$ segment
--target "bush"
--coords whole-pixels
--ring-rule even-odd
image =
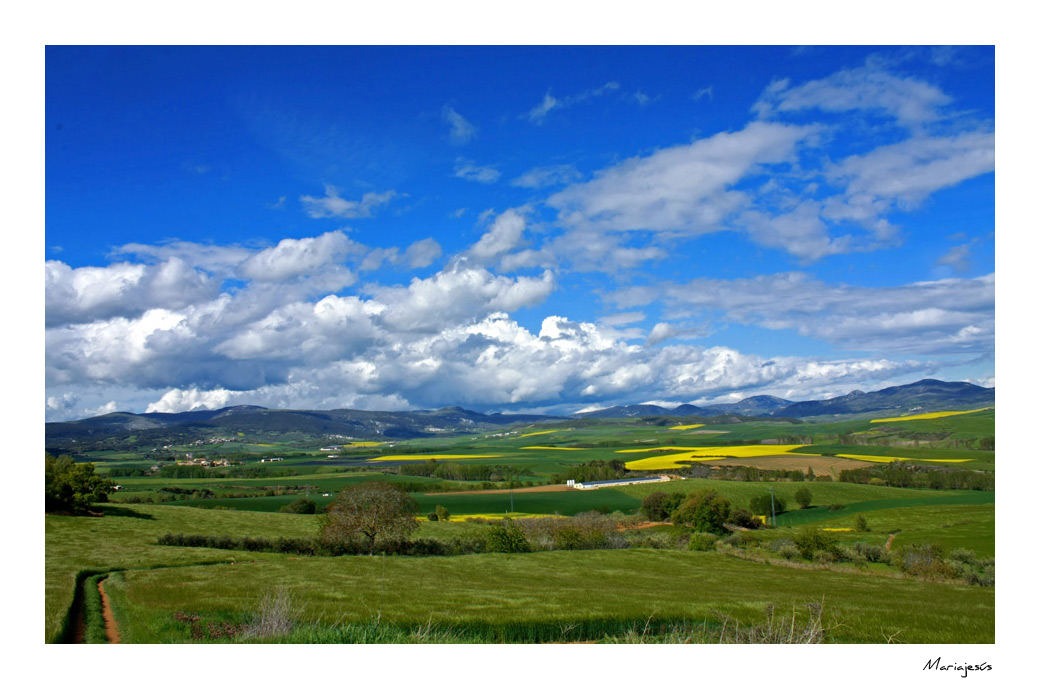
[[[802,487],[794,495],[796,501],[802,509],[806,509],[811,505],[812,499],[811,491],[807,488]]]
[[[750,529],[756,529],[762,526],[762,522],[758,519],[749,511],[741,509],[736,509],[731,512],[730,517],[730,523],[738,527]]]
[[[688,550],[695,551],[709,551],[714,550],[717,540],[717,535],[710,533],[702,533],[698,532],[691,535],[688,545]]]
[[[492,552],[509,553],[530,552],[531,548],[523,530],[516,525],[512,520],[508,520],[505,526],[495,525],[490,527],[486,536],[486,552]]]
[[[854,527],[854,530],[858,532],[866,532],[870,531],[866,518],[861,514],[856,516]]]
[[[450,521],[450,513],[447,508],[441,505],[437,505],[435,508],[435,514],[438,520],[445,521]]]
[[[828,506],[829,511],[839,511],[844,510],[846,506],[843,504],[835,503]]]
[[[307,498],[301,498],[282,507],[279,511],[284,513],[301,514],[315,514],[317,510],[315,501]]]
[[[762,540],[757,534],[746,531],[739,531],[731,534],[724,539],[723,543],[740,547],[746,547],[759,544]]]
[[[893,555],[894,564],[902,571],[913,576],[918,576],[928,579],[947,579],[955,577],[957,573],[954,567],[943,559],[943,550],[941,546],[933,544],[911,544],[900,548]]]
[[[793,539],[801,557],[808,560],[813,558],[817,552],[827,552],[833,554],[837,553],[837,539],[833,535],[815,528],[809,528],[795,535]]]
[[[427,517],[428,521],[433,522],[439,521],[439,518],[436,512],[432,512],[427,515]]]

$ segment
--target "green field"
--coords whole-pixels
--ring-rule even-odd
[[[945,554],[971,551],[978,559],[995,556],[994,491],[890,487],[880,479],[862,483],[792,480],[788,469],[761,469],[762,480],[734,480],[734,472],[701,466],[679,471],[686,480],[580,491],[530,492],[509,481],[545,484],[554,475],[641,456],[619,450],[752,444],[762,441],[809,446],[809,451],[928,458],[966,457],[971,463],[910,470],[914,472],[994,472],[993,410],[960,416],[871,424],[869,419],[822,423],[754,420],[680,431],[638,419],[534,425],[494,434],[417,439],[355,452],[353,456],[405,455],[408,466],[431,471],[448,464],[484,467],[494,478],[476,481],[417,475],[393,465],[355,467],[307,465],[322,456],[318,443],[226,443],[222,450],[292,455],[276,465],[247,461],[241,468],[202,470],[195,479],[155,475],[113,478],[122,486],[100,517],[46,516],[46,641],[72,638],[77,587],[91,575],[103,577],[124,642],[191,642],[191,614],[212,626],[242,624],[256,616],[265,593],[277,590],[289,595],[299,620],[289,641],[416,642],[616,640],[653,627],[665,639],[668,626],[700,629],[700,640],[711,640],[722,614],[745,625],[760,624],[770,608],[805,619],[808,604],[823,603],[832,643],[992,643],[994,639],[994,587],[967,584],[966,578],[908,576],[889,563],[783,561],[774,550],[811,526],[829,530],[841,547],[935,545]],[[620,549],[576,550],[425,556],[299,556],[283,553],[157,545],[164,534],[309,539],[318,534],[321,517],[278,512],[304,496],[323,509],[345,488],[376,479],[407,486],[423,517],[441,505],[452,514],[451,522],[422,522],[414,537],[439,542],[485,540],[491,525],[466,516],[555,515],[566,518],[590,512],[624,514],[632,524],[645,497],[656,492],[689,494],[710,489],[725,497],[734,509],[747,509],[752,498],[772,493],[788,503],[775,528],[756,531],[747,546],[719,545],[704,552],[686,551],[684,529],[666,525],[625,534]],[[131,452],[94,453],[100,473],[121,467],[148,469],[153,462]],[[427,462],[423,454],[491,454],[499,456]],[[811,491],[811,508],[799,509],[794,494],[802,488]],[[96,624],[88,629],[87,642],[103,638]],[[866,518],[867,531],[855,531],[857,517]],[[87,595],[88,616],[99,604]]]
[[[47,639],[54,640],[61,632],[77,572],[124,570],[112,583],[119,591],[121,630],[126,642],[187,642],[187,628],[172,621],[173,612],[186,611],[217,619],[241,619],[254,612],[264,592],[283,587],[301,611],[301,622],[314,625],[379,620],[388,625],[409,626],[430,622],[467,627],[481,623],[506,627],[615,619],[637,621],[652,617],[711,621],[714,610],[751,623],[762,616],[768,603],[786,611],[823,599],[828,613],[843,622],[835,642],[878,643],[896,632],[904,642],[936,643],[993,642],[993,590],[926,581],[898,580],[861,573],[793,569],[746,561],[722,554],[643,550],[565,551],[510,555],[495,554],[431,558],[346,556],[299,558],[271,554],[157,546],[154,539],[169,531],[305,536],[316,526],[314,516],[209,511],[161,506],[143,506],[130,513],[117,508],[102,518],[47,518]]]

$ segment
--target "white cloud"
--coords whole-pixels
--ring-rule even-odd
[[[185,390],[179,389],[170,390],[156,402],[148,406],[146,412],[170,413],[203,409],[216,409],[228,406],[234,394],[230,391],[221,389],[215,390],[201,391],[195,388]]]
[[[547,91],[540,103],[522,116],[534,124],[543,124],[549,111],[570,107],[589,99],[601,96],[619,89],[621,84],[611,81],[597,88],[591,89],[572,95],[560,98],[552,96],[551,91]]]
[[[239,267],[240,275],[252,280],[262,281],[281,282],[299,275],[310,274],[322,269],[343,262],[350,254],[364,254],[367,248],[350,239],[343,231],[337,230],[315,237],[297,239],[284,239],[274,247],[260,251],[242,262]]]
[[[854,110],[881,111],[904,126],[912,127],[941,118],[941,108],[951,103],[951,98],[934,86],[911,77],[899,77],[883,70],[871,63],[862,67],[840,71],[827,77],[791,87],[789,80],[778,80],[769,86],[753,109],[762,117],[768,117],[772,114],[810,109],[817,109],[828,112],[846,112]]]
[[[215,297],[220,287],[220,280],[190,265],[180,257],[172,256],[157,265],[120,263],[102,267],[83,267],[74,269],[58,260],[45,262],[46,280],[45,287],[46,321],[48,326],[121,316],[131,316],[152,308],[180,308],[195,301]]]
[[[457,144],[465,144],[472,140],[476,135],[477,131],[476,127],[457,112],[450,106],[445,106],[442,110],[442,118],[450,127],[450,131],[449,136],[452,143]]]
[[[571,183],[581,179],[581,173],[571,165],[556,165],[534,168],[524,173],[510,182],[512,186],[535,189]]]
[[[415,242],[406,249],[405,256],[410,267],[415,268],[424,268],[430,265],[442,255],[442,249],[440,244],[433,238],[427,238]]]
[[[795,157],[796,145],[813,134],[814,128],[755,122],[736,132],[725,132],[688,144],[667,148],[645,157],[632,158],[599,173],[591,181],[573,185],[549,198],[547,204],[559,210],[561,223],[572,228],[590,227],[616,231],[647,229],[696,235],[725,229],[724,222],[739,210],[746,209],[752,201],[748,193],[734,188],[737,183],[759,166],[791,162]]]
[[[486,233],[466,252],[467,256],[480,262],[485,263],[495,259],[519,246],[522,240],[526,222],[522,214],[515,209],[510,209],[497,216]]]
[[[844,185],[844,194],[825,202],[824,216],[832,220],[850,220],[865,224],[873,222],[881,215],[896,207],[903,209],[913,208],[934,192],[995,170],[995,137],[992,131],[970,131],[947,137],[917,137],[875,149],[865,154],[850,156],[824,170],[829,182],[836,185]]]
[[[993,275],[970,279],[950,279],[914,283],[894,287],[876,288],[827,285],[802,273],[784,273],[747,279],[728,280],[703,278],[680,284],[665,284],[621,290],[610,297],[621,308],[631,308],[664,298],[674,318],[697,314],[711,319],[716,312],[722,320],[777,330],[790,330],[806,337],[825,340],[846,349],[911,354],[963,354],[992,355],[995,342],[995,284]]]
[[[326,218],[365,218],[372,217],[372,211],[376,208],[386,204],[399,194],[392,190],[380,193],[372,192],[365,193],[360,201],[353,201],[341,198],[338,188],[331,185],[325,185],[325,197],[301,196],[301,201],[308,216],[315,219]]]
[[[490,166],[481,166],[470,160],[459,158],[455,162],[454,176],[466,180],[486,184],[490,184],[496,182],[501,175],[500,171]]]

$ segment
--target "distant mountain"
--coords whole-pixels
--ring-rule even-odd
[[[134,444],[138,446],[177,444],[215,437],[277,437],[281,439],[300,440],[325,436],[347,436],[359,439],[378,440],[432,437],[440,433],[478,432],[523,423],[563,421],[563,417],[535,415],[482,414],[457,407],[403,412],[348,410],[277,410],[254,406],[236,406],[227,408],[176,413],[136,413],[118,412],[76,421],[46,423],[46,447],[53,450],[82,451]]]
[[[711,415],[701,408],[688,403],[672,409],[655,405],[641,404],[637,405],[618,406],[587,412],[581,412],[573,415],[580,418],[631,418],[655,416],[698,416]]]
[[[855,391],[846,395],[826,400],[797,402],[775,411],[770,415],[801,418],[818,416],[841,415],[869,413],[895,416],[904,414],[982,408],[995,405],[995,389],[981,387],[967,382],[947,382],[931,379],[925,379],[911,384],[890,387],[874,392]]]
[[[949,382],[927,379],[906,385],[890,387],[874,392],[857,391],[832,399],[795,402],[772,396],[762,395],[750,397],[736,403],[706,405],[702,407],[686,404],[671,409],[657,405],[632,405],[618,406],[574,415],[582,418],[628,418],[654,416],[687,417],[691,416],[710,417],[724,415],[751,417],[769,417],[802,418],[820,416],[879,413],[892,415],[949,410],[967,410],[995,405],[995,390],[961,382]]]
[[[892,416],[935,411],[976,409],[995,405],[995,390],[961,382],[953,383],[930,379],[870,392],[856,391],[833,399],[793,402],[761,394],[739,402],[701,407],[686,404],[671,408],[650,404],[625,405],[563,417],[536,415],[484,414],[455,406],[434,410],[395,412],[351,410],[278,410],[249,405],[176,413],[143,413],[117,412],[81,420],[46,424],[46,447],[53,452],[75,452],[122,447],[160,447],[167,444],[183,444],[216,437],[295,441],[310,440],[326,436],[345,436],[367,440],[378,440],[432,437],[441,434],[476,433],[521,424],[563,422],[568,418],[725,417],[728,423],[749,417],[772,418],[828,417],[861,414]]]
[[[769,415],[792,404],[792,401],[773,396],[759,395],[747,398],[737,403],[716,404],[703,407],[704,411],[714,414],[733,414],[745,416],[762,416]]]

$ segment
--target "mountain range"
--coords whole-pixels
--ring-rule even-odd
[[[587,419],[662,417],[709,419],[715,417],[807,419],[865,414],[890,416],[949,410],[967,410],[995,406],[995,389],[964,383],[928,379],[871,392],[856,391],[832,399],[794,402],[766,395],[753,396],[735,403],[700,406],[685,404],[672,408],[649,404],[618,406],[566,416],[511,414],[486,414],[455,407],[430,410],[395,412],[352,410],[279,410],[247,405],[176,413],[142,413],[117,412],[75,421],[46,423],[46,445],[49,452],[112,448],[130,443],[141,445],[180,444],[217,436],[258,438],[265,436],[287,440],[302,440],[322,436],[364,439],[400,439],[435,436],[442,433],[483,432],[516,424]]]

